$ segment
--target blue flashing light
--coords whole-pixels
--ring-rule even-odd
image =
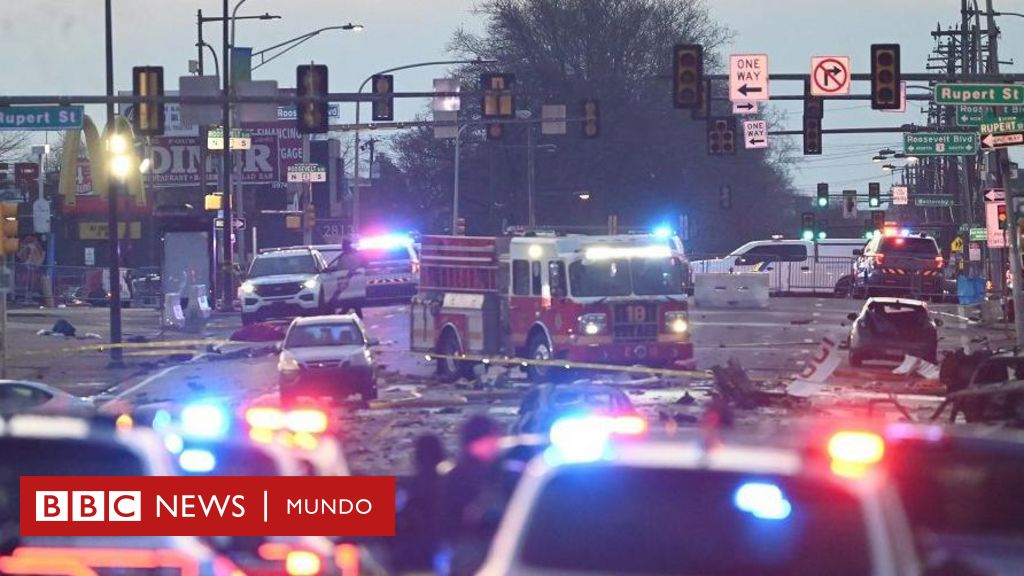
[[[911,230],[907,228],[902,228],[904,229],[901,229],[900,235],[904,237],[907,237],[911,235]]]
[[[190,448],[183,451],[179,456],[179,464],[183,471],[194,473],[206,473],[211,471],[215,468],[216,461],[215,457],[210,451],[202,449],[192,449]]]
[[[177,454],[181,453],[184,447],[184,442],[181,436],[177,434],[171,433],[164,436],[164,444],[167,450],[173,454]]]
[[[197,438],[216,439],[222,438],[228,433],[229,421],[228,415],[223,407],[212,403],[200,403],[186,406],[182,410],[180,416],[182,431],[184,435]]]
[[[665,225],[656,227],[653,231],[653,235],[658,238],[665,239],[669,238],[673,235],[673,230],[669,227]]]
[[[589,462],[599,460],[605,454],[608,444],[610,429],[599,417],[579,416],[569,416],[555,421],[550,430],[550,441],[556,457],[561,461],[574,462]]]
[[[402,247],[408,247],[413,245],[413,238],[406,234],[384,234],[364,237],[359,240],[356,246],[357,250],[387,250]]]
[[[818,240],[825,240],[827,237],[827,233],[824,231],[819,231],[817,235]]]
[[[773,484],[762,482],[748,482],[741,485],[734,494],[734,504],[739,510],[749,513],[757,518],[765,520],[784,520],[792,514],[792,505],[784,496],[780,488]]]
[[[156,432],[161,432],[169,427],[173,421],[171,415],[167,410],[161,409],[156,411],[153,417],[151,426]]]

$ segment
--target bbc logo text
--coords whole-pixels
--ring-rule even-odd
[[[36,491],[35,520],[41,522],[141,522],[141,491]]]

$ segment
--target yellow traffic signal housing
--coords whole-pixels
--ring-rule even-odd
[[[207,211],[215,211],[223,209],[223,193],[212,193],[205,195],[204,201],[204,209]]]
[[[17,221],[18,208],[18,204],[0,204],[0,255],[4,256],[13,255],[19,250],[18,227],[18,219]]]
[[[393,97],[389,96],[388,98],[374,100],[372,106],[372,117],[373,121],[393,121],[394,117]],[[392,95],[394,91],[393,75],[374,75],[372,78],[373,93],[378,96],[385,95]]]
[[[595,138],[599,136],[599,126],[600,112],[599,101],[591,98],[582,100],[582,111],[583,115],[582,136],[585,138]]]
[[[304,227],[308,229],[312,229],[316,223],[316,219],[315,206],[312,204],[307,204],[305,208],[303,216],[304,220]]]
[[[515,83],[515,76],[511,74],[498,74],[489,73],[480,75],[481,86],[483,93],[483,97],[481,105],[482,115],[485,119],[500,118],[512,118],[515,113],[515,104],[512,90]]]
[[[901,80],[900,59],[900,44],[872,44],[871,49],[871,103],[873,109],[882,110],[899,110],[902,106],[902,93],[900,87]]]
[[[134,125],[137,133],[148,136],[163,134],[165,121],[164,106],[163,102],[155,102],[143,100],[135,103]],[[138,97],[162,97],[164,93],[163,68],[156,66],[138,66],[133,68],[133,96]]]
[[[289,214],[285,216],[285,224],[287,229],[295,230],[301,228],[302,221],[302,217],[297,214]]]
[[[673,57],[673,104],[675,108],[686,109],[696,109],[701,106],[704,75],[704,57],[702,44],[679,44],[674,46]]]
[[[297,77],[296,84],[298,98],[318,98],[318,101],[298,102],[296,106],[297,110],[297,126],[299,134],[326,133],[328,129],[328,69],[326,65],[299,65],[297,69]]]

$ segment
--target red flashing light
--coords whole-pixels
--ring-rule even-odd
[[[639,416],[621,416],[613,419],[611,427],[613,434],[626,435],[642,435],[647,431],[648,425],[646,420]]]
[[[884,440],[877,434],[869,432],[851,431],[841,431],[833,435],[828,442],[827,449],[828,454],[832,461],[831,469],[836,475],[853,478],[863,476],[870,466],[877,464],[882,460],[885,451]]]
[[[875,254],[875,263],[880,266],[884,264],[885,254],[880,253],[876,253],[878,254]]]

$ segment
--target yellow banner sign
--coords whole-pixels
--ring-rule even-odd
[[[79,240],[108,240],[110,235],[107,222],[81,222],[79,225]],[[141,239],[141,222],[137,221],[128,223],[120,222],[118,228],[118,237],[122,239],[128,239],[137,240]]]

